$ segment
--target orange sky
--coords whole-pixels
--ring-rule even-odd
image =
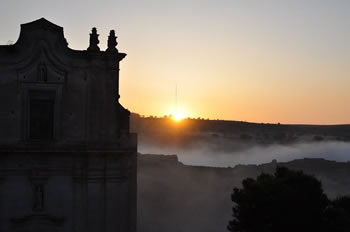
[[[99,1],[63,1],[51,2],[39,0],[34,3],[24,2],[20,6],[9,0],[4,0],[0,9],[0,44],[6,44],[8,40],[16,41],[19,33],[19,25],[43,17],[63,27],[70,47],[74,49],[87,49],[91,27],[96,26],[100,35],[100,49],[105,49],[109,29],[115,29],[118,36],[119,50],[129,55],[121,63],[120,87],[122,104],[131,111],[146,115],[164,116],[175,112],[175,86],[178,86],[178,110],[191,117],[277,123],[334,124],[350,123],[350,1],[343,0],[335,1],[330,0],[288,1],[273,0],[265,1],[224,1],[193,0],[165,1],[155,0],[132,2],[106,0],[103,4]]]

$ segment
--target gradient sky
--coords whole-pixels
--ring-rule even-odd
[[[43,17],[64,28],[65,36],[71,48],[85,50],[88,46],[91,27],[96,26],[100,35],[100,47],[105,50],[109,29],[115,29],[118,36],[118,50],[129,55],[122,61],[120,81],[121,103],[131,111],[146,115],[167,116],[175,111],[175,86],[178,85],[178,109],[187,116],[194,117],[276,123],[333,124],[350,123],[350,0],[219,0],[171,0],[125,1],[111,0],[97,1],[79,0],[61,1],[41,0],[0,0],[0,44],[6,44],[17,40],[21,23],[26,23]]]

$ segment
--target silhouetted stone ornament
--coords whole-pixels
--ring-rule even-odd
[[[89,46],[87,50],[90,51],[100,51],[100,48],[98,46],[99,42],[98,38],[99,34],[97,34],[97,30],[94,26],[92,29],[92,33],[90,33],[90,42]]]
[[[117,44],[118,44],[116,40],[118,38],[115,35],[115,31],[113,30],[111,30],[108,38],[108,47],[106,51],[109,52],[118,52],[117,47],[116,49]]]

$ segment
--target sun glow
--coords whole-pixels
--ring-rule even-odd
[[[185,118],[184,114],[180,112],[176,112],[172,114],[172,118],[173,120],[178,122]]]

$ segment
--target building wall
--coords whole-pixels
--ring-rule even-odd
[[[82,231],[93,232],[136,232],[136,193],[137,147],[136,135],[129,133],[129,112],[119,104],[119,62],[127,55],[109,47],[109,51],[88,50],[78,51],[69,48],[63,34],[63,28],[53,24],[44,19],[40,19],[31,23],[21,25],[21,31],[18,41],[13,45],[0,47],[0,231],[22,232],[41,231],[74,232]]]
[[[112,143],[120,137],[120,132],[123,127],[128,131],[128,118],[129,112],[119,104],[119,63],[127,54],[117,52],[89,51],[78,51],[68,48],[63,35],[63,29],[45,20],[41,20],[22,25],[20,36],[16,44],[8,46],[0,46],[0,129],[0,142],[14,144],[27,139],[29,131],[28,118],[30,113],[29,101],[30,93],[34,91],[49,91],[54,94],[55,107],[54,118],[55,116],[54,137],[56,142],[67,143],[96,142]]]
[[[136,196],[136,172],[134,164],[136,160],[136,153],[120,152],[107,152],[81,153],[59,152],[39,154],[35,152],[29,153],[14,153],[10,152],[1,156],[2,160],[6,159],[6,163],[1,162],[0,215],[0,231],[28,231],[24,228],[32,226],[34,231],[40,225],[46,225],[48,229],[61,232],[82,231],[135,231],[136,204],[135,200]],[[35,210],[35,200],[36,194],[34,189],[35,185],[43,185],[43,207]]]

